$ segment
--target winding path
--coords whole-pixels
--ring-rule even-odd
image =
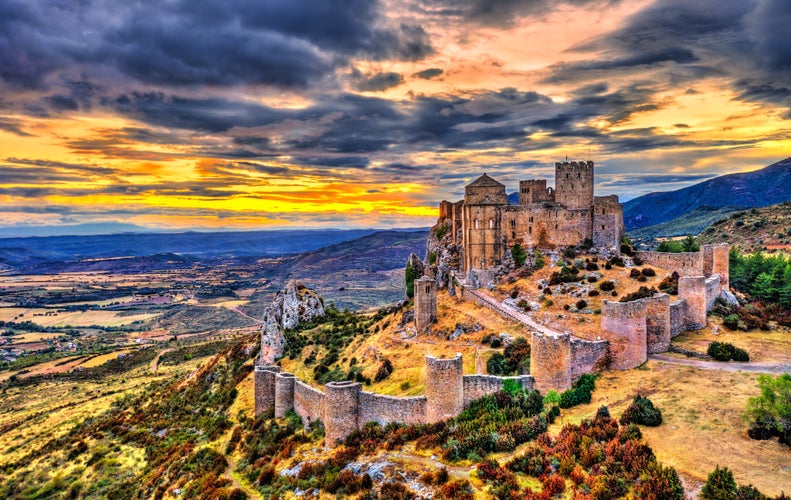
[[[739,371],[770,374],[787,373],[791,373],[791,364],[773,363],[755,363],[725,362],[707,361],[696,359],[689,359],[679,358],[662,354],[653,354],[648,356],[648,359],[664,363],[677,365],[688,366],[706,370],[716,370],[734,372]]]

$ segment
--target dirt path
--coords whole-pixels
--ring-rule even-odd
[[[233,307],[233,308],[228,309],[239,314],[246,318],[250,319],[258,324],[263,324],[263,320],[256,318],[253,317],[244,312],[237,307]]]
[[[686,359],[660,354],[648,355],[648,359],[664,363],[694,367],[701,369],[709,370],[732,371],[730,372],[740,371],[771,374],[784,373],[791,373],[791,364],[773,363],[753,363],[725,362],[705,361],[697,359]]]
[[[156,373],[158,369],[158,365],[160,357],[164,354],[173,350],[173,348],[168,348],[170,349],[161,350],[151,362],[150,366],[150,370],[152,373]]]

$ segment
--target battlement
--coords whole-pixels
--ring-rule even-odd
[[[584,169],[594,169],[594,161],[582,161],[578,162],[574,161],[571,162],[565,161],[563,162],[556,162],[555,164],[556,168],[561,168]]]

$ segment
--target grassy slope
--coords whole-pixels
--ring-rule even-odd
[[[791,246],[791,205],[791,201],[763,208],[738,212],[723,221],[714,224],[702,232],[699,238],[701,243],[708,243],[725,242],[738,246],[747,251],[757,250],[763,248],[770,250],[788,250]]]
[[[673,220],[658,224],[629,231],[629,237],[635,239],[644,239],[661,238],[690,235],[697,235],[713,223],[744,209],[737,207],[698,207],[698,208]]]

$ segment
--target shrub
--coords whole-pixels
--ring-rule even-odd
[[[393,372],[393,368],[392,364],[389,359],[385,358],[380,365],[375,376],[374,381],[377,382],[384,380],[389,377],[392,372]]]
[[[582,310],[586,308],[588,305],[587,301],[583,300],[585,299],[579,299],[575,304],[575,305],[578,310]]]
[[[786,373],[775,377],[767,375],[760,375],[758,379],[761,395],[749,399],[744,416],[751,424],[751,429],[748,433],[752,439],[767,439],[773,435],[779,436],[781,444],[791,445],[791,405],[787,402],[791,401],[791,374]]]
[[[627,425],[631,423],[648,426],[659,426],[662,422],[662,418],[661,411],[655,407],[649,399],[638,394],[624,412],[620,420],[621,425]]]
[[[588,276],[587,281],[590,283],[594,283],[598,281],[598,277],[594,275],[590,275],[592,276]]]
[[[654,460],[646,469],[641,476],[640,482],[636,484],[633,491],[635,498],[674,499],[684,499],[684,488],[675,469],[671,467],[665,467]]]
[[[722,469],[717,465],[712,473],[710,473],[700,493],[698,498],[702,500],[720,500],[737,499],[737,485],[731,471],[726,466]]]
[[[595,386],[595,376],[591,374],[584,374],[573,384],[572,389],[567,390],[560,394],[560,399],[559,404],[560,408],[569,408],[581,404],[588,404],[591,400],[591,394]]]
[[[642,266],[644,263],[644,261],[639,257],[634,255],[633,260],[634,265],[638,266]]]
[[[474,500],[475,496],[469,481],[465,480],[454,480],[444,484],[433,498],[439,500]]]
[[[671,276],[667,277],[667,276],[660,282],[658,286],[659,290],[670,295],[678,295],[678,284],[679,276],[678,272],[674,271]]]
[[[593,262],[587,262],[585,268],[588,271],[598,271],[599,269],[599,267],[597,263]]]
[[[634,268],[630,270],[630,278],[636,279],[642,275],[640,271],[638,269]]]
[[[521,245],[521,244],[517,242],[511,248],[511,255],[517,267],[522,267],[525,263],[527,255],[525,249]]]
[[[591,290],[588,292],[588,296],[590,297],[594,297],[599,295],[600,294],[599,291],[595,290]]]
[[[657,275],[654,269],[646,267],[647,268],[643,268],[641,272],[643,276],[649,277],[653,277]]]
[[[659,293],[657,289],[653,287],[649,288],[645,286],[641,286],[636,292],[630,293],[622,297],[619,301],[622,302],[628,302],[638,300],[645,298],[652,297],[654,294]]]
[[[614,290],[615,286],[614,282],[609,280],[605,280],[607,281],[602,281],[599,285],[599,289],[602,291],[610,291]]]
[[[707,350],[707,354],[716,360],[721,361],[728,361],[732,359],[735,361],[745,362],[749,362],[749,355],[745,350],[736,347],[729,343],[717,342],[716,341],[710,343]]]
[[[505,370],[505,359],[504,355],[498,352],[493,354],[487,361],[486,365],[487,369],[487,373],[494,375],[500,375],[504,374]]]

